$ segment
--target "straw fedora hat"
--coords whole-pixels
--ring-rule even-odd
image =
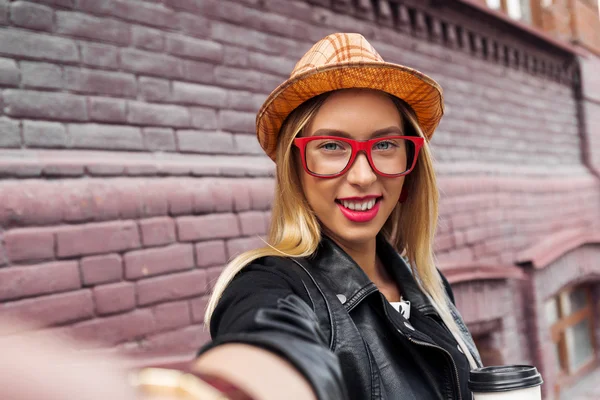
[[[256,123],[258,141],[268,156],[274,161],[278,136],[281,126],[290,113],[308,99],[329,91],[352,88],[369,88],[383,91],[402,99],[411,106],[415,113],[426,138],[430,139],[443,114],[443,97],[441,87],[432,79],[419,71],[400,65],[386,62],[362,35],[355,33],[336,33],[327,36],[318,42],[299,60],[288,79],[280,85],[270,94],[257,114]]]

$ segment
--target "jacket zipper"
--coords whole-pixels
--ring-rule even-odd
[[[417,340],[412,338],[408,335],[402,335],[405,337],[411,342],[419,345],[436,349],[440,350],[447,355],[448,359],[449,359],[454,371],[454,377],[456,385],[456,389],[458,393],[458,400],[462,400],[462,396],[460,388],[460,384],[458,376],[458,371],[455,363],[450,353],[446,350],[439,346],[433,345],[429,343]],[[389,315],[387,308],[384,306],[383,308],[387,318],[390,321],[392,321]],[[398,332],[402,333],[401,332],[398,328]]]
[[[438,349],[445,353],[448,357],[452,365],[454,372],[454,376],[457,390],[458,394],[458,400],[462,400],[462,395],[460,389],[460,383],[458,377],[458,371],[450,353],[444,349],[438,346],[432,345],[426,342],[421,341],[413,339],[409,336],[406,336],[409,341],[419,345],[433,348]]]

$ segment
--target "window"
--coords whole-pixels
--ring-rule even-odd
[[[546,319],[551,327],[551,334],[556,354],[557,368],[561,377],[576,375],[595,362],[596,355],[593,324],[594,324],[591,292],[589,286],[580,286],[563,291],[546,301],[545,306]]]
[[[504,364],[502,355],[496,344],[494,343],[493,336],[492,332],[488,332],[477,335],[474,335],[473,338],[475,344],[477,348],[484,366],[498,366]]]
[[[504,12],[511,18],[516,20],[520,20],[528,22],[531,22],[531,7],[530,0],[486,0],[487,6],[492,9]],[[538,1],[540,0],[533,0]]]

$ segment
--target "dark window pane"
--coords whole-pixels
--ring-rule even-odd
[[[569,314],[575,313],[577,311],[587,306],[587,290],[584,288],[577,288],[570,292],[569,296],[570,310]]]
[[[565,332],[566,336],[569,359],[570,371],[575,372],[594,357],[594,351],[590,334],[591,334],[590,329],[589,319],[586,319],[571,327],[567,328]]]

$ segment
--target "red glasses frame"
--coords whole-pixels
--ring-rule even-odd
[[[420,137],[410,136],[388,136],[362,141],[336,136],[313,136],[311,137],[305,137],[295,138],[293,142],[300,152],[303,167],[307,173],[313,176],[321,178],[334,178],[342,175],[350,169],[354,162],[359,152],[364,152],[372,169],[380,176],[389,177],[397,177],[409,174],[415,167],[419,152],[424,143],[424,139]],[[328,139],[345,142],[351,146],[352,152],[349,160],[345,168],[339,173],[331,175],[317,174],[310,171],[307,165],[305,154],[307,144],[311,141],[316,140],[323,140]],[[371,150],[374,144],[380,141],[390,139],[401,139],[413,142],[415,147],[412,165],[404,172],[397,174],[387,174],[380,171],[376,168],[372,157]]]

